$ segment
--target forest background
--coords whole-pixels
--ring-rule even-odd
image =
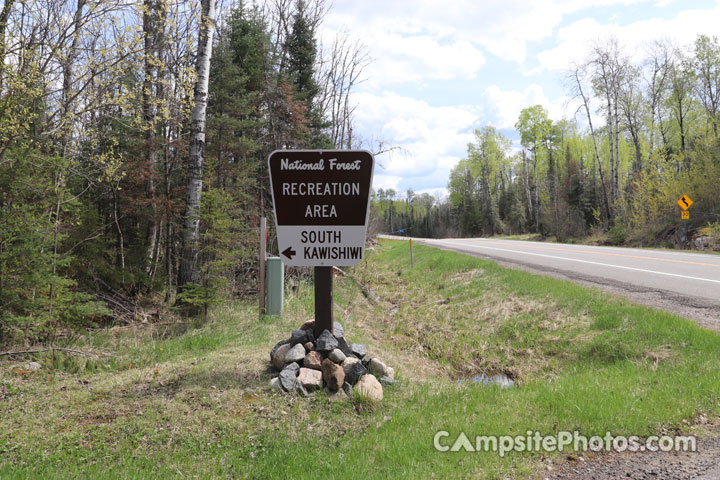
[[[180,2],[153,0],[111,2],[94,1],[6,0],[0,11],[0,344],[50,342],[74,329],[155,319],[174,309],[194,315],[225,299],[256,295],[259,217],[272,217],[266,159],[277,148],[367,149],[376,154],[393,148],[391,139],[370,142],[354,133],[352,94],[371,59],[362,43],[342,33],[326,44],[319,40],[318,29],[332,5],[324,0],[273,0],[261,4],[234,2],[218,6],[215,0]],[[465,158],[451,172],[445,198],[381,188],[373,192],[371,231],[428,237],[528,234],[565,241],[594,239],[600,243],[687,247],[694,235],[720,236],[720,135],[720,44],[716,37],[699,36],[691,46],[655,41],[642,62],[633,62],[614,38],[598,41],[582,63],[567,67],[566,88],[580,103],[579,120],[552,121],[543,105],[527,105],[515,123],[523,146],[514,150],[509,140],[491,125],[478,130]],[[687,193],[695,202],[689,222],[680,222],[676,200]],[[593,126],[594,114],[605,118],[604,126]],[[275,248],[271,228],[268,247]]]

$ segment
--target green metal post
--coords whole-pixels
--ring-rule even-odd
[[[267,290],[267,314],[281,316],[283,311],[284,289],[284,265],[280,257],[269,257],[267,260],[267,274],[266,278]]]

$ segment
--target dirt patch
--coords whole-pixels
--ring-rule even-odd
[[[122,390],[123,396],[126,398],[139,398],[156,397],[161,396],[167,398],[173,398],[180,389],[181,385],[179,379],[176,378],[172,379],[156,379],[148,381],[141,381],[133,384]]]
[[[79,415],[76,421],[77,425],[82,426],[96,426],[109,424],[114,422],[118,415],[113,412],[107,412],[102,414],[87,414]]]
[[[653,363],[653,369],[657,368],[658,364],[665,362],[671,359],[673,355],[671,347],[672,346],[667,345],[661,346],[651,351],[645,351],[644,357]]]
[[[697,452],[643,452],[633,453],[629,452],[600,454],[591,458],[584,456],[568,456],[564,460],[548,466],[548,470],[538,476],[539,479],[556,480],[595,480],[618,479],[650,480],[648,479],[679,480],[695,479],[700,480],[717,480],[720,476],[720,427],[716,418],[713,425],[705,425],[697,430]]]

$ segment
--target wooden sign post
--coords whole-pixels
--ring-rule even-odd
[[[333,314],[332,289],[332,266],[350,266],[358,264],[363,258],[369,212],[369,204],[374,161],[373,155],[366,151],[330,150],[277,150],[270,155],[268,161],[279,249],[284,263],[289,266],[313,266],[315,275],[315,332],[316,336],[326,329],[332,332]]]
[[[259,286],[258,289],[259,313],[262,318],[266,311],[266,281],[265,283],[266,257],[267,231],[266,226],[266,217],[262,216],[260,220],[259,260],[258,275]]]

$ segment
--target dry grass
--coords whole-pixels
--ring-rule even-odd
[[[587,315],[573,314],[555,303],[550,296],[538,298],[513,294],[483,268],[444,272],[433,272],[432,277],[419,280],[391,268],[389,263],[374,264],[371,257],[368,268],[360,269],[362,281],[368,286],[383,293],[380,303],[373,308],[358,292],[352,293],[352,285],[345,286],[349,291],[345,314],[350,317],[368,343],[383,349],[383,355],[392,363],[400,366],[413,380],[422,381],[440,376],[455,378],[470,376],[482,371],[490,374],[503,373],[521,381],[543,376],[551,376],[562,352],[556,348],[560,341],[582,333],[582,341],[589,342],[593,336],[586,331],[590,321]],[[532,342],[521,348],[517,347],[518,340],[529,331],[533,334]]]

